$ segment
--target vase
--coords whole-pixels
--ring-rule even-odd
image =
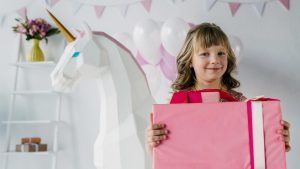
[[[33,39],[33,45],[28,54],[26,57],[26,61],[29,62],[45,61],[44,60],[44,55],[39,45],[40,40],[36,39]]]

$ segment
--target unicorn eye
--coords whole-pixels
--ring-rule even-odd
[[[72,56],[74,58],[79,56],[80,52],[74,52]]]

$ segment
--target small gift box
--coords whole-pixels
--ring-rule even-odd
[[[25,138],[21,138],[21,143],[23,144],[20,144],[16,145],[16,152],[38,152],[47,151],[47,144],[41,144],[41,138],[39,137],[23,137]]]
[[[47,144],[39,144],[38,146],[38,150],[36,150],[40,152],[47,151]]]
[[[16,145],[16,152],[40,152],[47,151],[47,144],[38,144],[30,143],[26,143],[24,144],[20,144]]]
[[[28,143],[24,144],[20,144],[16,145],[16,152],[36,152],[37,148],[37,144],[33,144]]]
[[[34,137],[30,138],[21,138],[21,143],[23,144],[27,143],[31,143],[40,144],[41,142],[41,138],[39,137]]]

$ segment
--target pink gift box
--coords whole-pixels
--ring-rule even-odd
[[[210,99],[205,99],[200,97],[207,96],[217,99],[216,95],[202,95],[203,91],[191,92],[177,93],[176,97],[173,96],[172,102],[177,103],[189,101],[194,103],[170,104],[157,104],[153,105],[153,123],[164,123],[170,132],[168,139],[164,141],[153,150],[153,169],[286,169],[285,148],[284,142],[277,138],[281,135],[275,132],[284,127],[280,124],[281,116],[280,101],[273,99],[267,99],[263,98],[259,100],[244,102],[221,102],[223,103],[214,102]],[[233,101],[235,100],[222,91],[218,94],[222,98],[227,97],[226,100]],[[198,96],[199,101],[206,100],[210,100],[205,103],[195,103]]]

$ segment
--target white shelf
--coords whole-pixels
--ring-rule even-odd
[[[18,85],[20,73],[21,69],[33,69],[29,71],[41,71],[45,73],[47,72],[47,76],[49,76],[49,71],[55,69],[56,63],[52,61],[30,62],[21,61],[21,56],[22,56],[20,51],[22,39],[20,34],[18,37],[19,42],[15,44],[17,44],[15,51],[15,55],[17,58],[17,62],[9,64],[16,69],[14,77],[13,91],[11,91],[11,96],[9,109],[8,116],[8,120],[0,122],[0,124],[6,125],[6,134],[5,141],[4,145],[8,151],[4,152],[0,152],[0,155],[4,155],[3,160],[3,169],[8,169],[9,161],[14,162],[14,160],[9,160],[9,156],[12,155],[40,156],[52,157],[52,162],[51,169],[56,169],[57,157],[56,158],[58,147],[58,130],[61,124],[68,124],[64,121],[60,121],[61,108],[62,100],[62,94],[64,93],[52,91],[52,89],[46,90],[31,90],[19,91]],[[13,125],[19,125],[23,127],[27,125],[53,125],[54,131],[53,138],[53,146],[50,151],[42,152],[17,152],[13,149],[10,150],[10,139],[13,134],[12,129]],[[57,96],[55,117],[54,119],[46,120],[36,120],[32,119],[26,120],[12,120],[13,115],[15,111],[16,101],[18,96],[28,96],[30,97],[25,99],[31,99],[30,96],[37,96],[35,95],[42,96]],[[27,72],[21,72],[21,74]],[[2,169],[2,163],[0,167]]]
[[[1,154],[6,155],[49,155],[54,156],[55,154],[55,153],[51,151],[39,152],[17,152],[11,151],[13,152],[4,152]]]
[[[63,121],[59,121],[45,120],[34,120],[30,121],[22,120],[17,120],[15,121],[2,121],[2,124],[65,124],[67,123]]]
[[[56,65],[56,63],[52,61],[42,61],[40,62],[27,62],[11,63],[10,65],[23,68],[54,68]]]
[[[29,91],[15,91],[11,93],[14,95],[57,95],[61,94],[60,92],[56,92],[51,90],[31,90],[33,91],[27,90]]]

